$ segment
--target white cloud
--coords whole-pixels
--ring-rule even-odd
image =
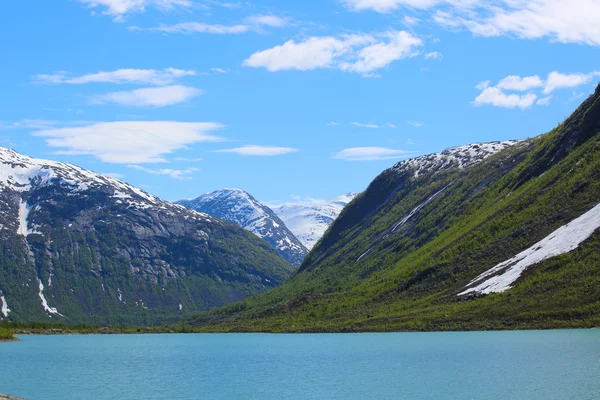
[[[408,26],[414,26],[418,24],[421,20],[415,17],[410,16],[406,15],[403,19],[403,23]]]
[[[477,89],[482,91],[483,90],[489,87],[491,82],[488,80],[480,82],[474,87]]]
[[[152,169],[144,167],[137,165],[129,165],[128,167],[136,170],[148,173],[153,175],[166,176],[170,177],[174,179],[183,180],[191,179],[190,175],[200,170],[198,168],[176,169],[170,169],[166,168],[160,169]]]
[[[433,14],[434,21],[449,28],[470,30],[475,35],[486,37],[507,36],[528,39],[548,38],[553,41],[564,43],[578,43],[600,46],[600,29],[598,29],[600,17],[600,2],[596,0],[449,0],[341,0],[349,8],[356,11],[373,10],[382,13],[388,13],[401,8],[409,9],[426,10]]]
[[[397,9],[403,6],[406,6],[419,9],[425,9],[442,2],[438,0],[342,0],[345,5],[350,9],[358,11],[370,9],[382,13],[388,13]]]
[[[388,128],[396,129],[397,128],[396,125],[393,124],[388,122],[387,124],[386,124]]]
[[[376,129],[381,128],[380,126],[372,123],[366,123],[352,122],[352,125],[363,128]]]
[[[166,121],[120,121],[99,123],[86,126],[45,129],[32,133],[36,136],[44,137],[48,146],[59,149],[59,154],[86,155],[91,155],[104,162],[127,164],[152,163],[166,162],[164,156],[194,143],[211,142],[218,142],[224,140],[210,133],[224,127],[220,124],[209,122],[198,122],[194,123]]]
[[[211,68],[211,71],[214,72],[223,74],[228,73],[228,71],[222,68]]]
[[[92,104],[101,104],[114,103],[122,106],[143,107],[162,107],[181,103],[199,95],[203,94],[203,91],[195,88],[179,85],[174,85],[170,86],[164,86],[152,88],[144,88],[127,91],[119,91],[93,97]]]
[[[448,7],[436,11],[434,18],[437,22],[451,28],[465,28],[476,35],[485,37],[508,36],[529,39],[548,38],[553,41],[564,43],[578,43],[596,46],[600,45],[600,30],[598,26],[600,15],[600,3],[596,0],[499,0],[493,3],[482,0],[469,1],[467,5],[460,1],[444,1]]]
[[[196,22],[185,22],[172,25],[163,25],[153,28],[149,28],[149,30],[170,33],[199,33],[218,34],[222,35],[227,34],[238,34],[247,33],[250,29],[249,25],[243,25],[245,24],[231,25],[211,24]]]
[[[594,71],[590,73],[578,73],[564,74],[557,71],[550,72],[546,80],[541,79],[538,75],[523,77],[516,75],[510,75],[500,80],[496,86],[490,86],[490,80],[481,82],[475,87],[482,92],[477,97],[472,104],[477,105],[490,104],[498,107],[527,109],[534,104],[541,106],[548,106],[552,98],[549,94],[559,89],[568,88],[575,88],[592,82],[596,76],[600,76],[600,71]],[[529,92],[526,94],[507,94],[506,91]],[[536,89],[541,91],[537,94],[532,91]],[[542,93],[547,96],[541,98]]]
[[[334,127],[332,126],[337,126],[341,125],[339,123],[334,121],[331,121],[327,123],[327,126]]]
[[[498,83],[497,87],[501,89],[509,90],[522,91],[526,91],[535,88],[544,86],[543,80],[537,75],[525,77],[521,77],[516,75],[511,75],[504,78]]]
[[[114,16],[116,22],[123,22],[123,15],[135,12],[143,12],[146,8],[151,7],[163,10],[170,10],[176,7],[191,7],[193,3],[191,0],[76,0],[91,8],[95,8],[99,7],[104,9],[102,14]]]
[[[283,18],[270,14],[258,14],[247,17],[245,21],[248,25],[255,26],[259,26],[257,27],[263,26],[274,27],[278,28],[283,27],[287,25],[287,20]]]
[[[287,147],[260,146],[257,145],[248,145],[236,148],[219,150],[215,151],[221,153],[234,153],[239,155],[248,156],[275,156],[298,152],[299,149]]]
[[[72,84],[102,83],[125,84],[134,84],[167,85],[171,84],[180,78],[187,76],[192,76],[197,73],[192,70],[184,70],[172,68],[167,68],[163,70],[147,69],[121,69],[106,72],[102,71],[72,78],[69,78],[67,72],[59,72],[55,74],[40,74],[35,77],[36,82],[57,84],[61,83]]]
[[[396,159],[409,156],[412,152],[404,150],[400,150],[381,147],[359,147],[355,148],[351,148],[345,149],[333,155],[333,158],[351,161],[364,161],[377,160]]]
[[[410,138],[408,138],[407,143],[409,145],[413,145],[416,143]]]
[[[408,124],[413,126],[419,128],[424,126],[424,124],[418,121],[410,120],[406,122],[408,123]]]
[[[231,25],[213,24],[201,22],[186,22],[169,25],[161,25],[157,27],[146,29],[148,30],[169,33],[202,33],[222,35],[229,34],[242,34],[254,31],[259,33],[266,27],[277,28],[281,28],[287,25],[287,20],[277,16],[269,14],[259,14],[246,17],[242,23]],[[135,27],[131,27],[132,30],[144,30],[143,28]]]
[[[548,97],[541,98],[536,101],[536,104],[540,106],[545,106],[549,105],[551,100],[553,96],[546,96]]]
[[[384,35],[384,40],[388,38],[387,42],[381,41],[362,48],[358,52],[357,59],[349,62],[343,62],[340,66],[343,71],[356,72],[366,74],[379,69],[386,67],[395,61],[402,59],[416,56],[418,53],[415,49],[423,44],[422,40],[405,31],[398,32],[389,32]]]
[[[177,157],[173,159],[176,162],[193,162],[193,163],[202,161],[204,159],[200,158],[195,158],[181,157]]]
[[[47,129],[52,128],[58,126],[63,126],[67,125],[70,126],[87,125],[94,122],[88,121],[63,121],[51,120],[29,119],[20,120],[20,121],[0,123],[0,129]]]
[[[537,98],[537,95],[533,93],[528,93],[523,95],[513,94],[505,94],[500,88],[494,87],[488,87],[481,92],[476,98],[473,103],[474,105],[478,106],[486,104],[492,105],[497,107],[512,108],[518,107],[519,108],[524,109],[528,108],[534,104]]]
[[[436,51],[432,52],[425,54],[425,59],[436,59],[441,60],[443,57],[442,53],[438,52],[439,51]]]
[[[565,74],[555,71],[549,73],[545,86],[543,93],[548,94],[558,89],[565,88],[572,88],[580,86],[586,84],[590,83],[595,77],[600,76],[600,71],[595,71],[588,74],[579,73]]]
[[[360,73],[366,76],[373,76],[373,71],[389,66],[392,62],[417,55],[416,49],[423,44],[422,40],[405,31],[390,31],[375,35],[363,34],[347,35],[339,37],[312,37],[299,42],[292,40],[272,48],[256,52],[243,62],[244,66],[257,68],[262,67],[272,72],[286,70],[296,70],[305,71],[323,68],[336,68],[343,71]]]
[[[124,174],[113,172],[108,172],[106,173],[102,173],[102,175],[110,177],[117,179],[122,179],[125,177]]]

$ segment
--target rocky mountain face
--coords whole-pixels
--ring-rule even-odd
[[[183,315],[230,303],[279,285],[291,274],[293,268],[275,253],[267,243],[237,226],[159,199],[121,181],[94,173],[70,164],[30,158],[0,147],[0,318],[20,321],[35,320],[63,321],[71,323],[99,323],[142,324],[175,319]]]
[[[323,236],[329,227],[338,216],[346,205],[352,201],[357,194],[355,193],[349,193],[330,201],[315,201],[304,203],[285,203],[279,206],[273,208],[273,210],[304,245],[308,250],[312,249],[315,245]]]
[[[239,330],[288,331],[440,330],[558,328],[600,326],[600,86],[566,121],[550,132],[528,140],[469,145],[401,162],[379,175],[364,192],[348,205],[305,259],[299,270],[281,287],[229,307],[218,309],[189,321],[195,325]]]
[[[176,203],[189,209],[208,214],[214,217],[234,223],[262,238],[266,241],[285,259],[293,265],[299,266],[307,253],[307,249],[295,236],[281,219],[268,207],[258,201],[246,191],[238,189],[222,189],[204,195],[192,200],[183,200]]]

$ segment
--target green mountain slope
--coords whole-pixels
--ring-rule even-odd
[[[294,268],[283,259],[263,240],[237,226],[159,199],[121,181],[94,173],[69,164],[30,158],[0,147],[0,318],[17,322],[30,321],[135,325],[165,322],[237,301],[279,285],[290,276]]]
[[[499,329],[600,326],[600,232],[595,232],[572,251],[535,262],[516,275],[499,294],[468,290],[489,278],[505,279],[518,260],[485,279],[474,282],[480,275],[526,250],[538,255],[552,247],[561,238],[559,229],[594,208],[600,201],[600,87],[566,121],[551,132],[523,142],[511,143],[504,149],[484,159],[471,156],[481,148],[488,148],[494,144],[472,146],[400,163],[377,177],[365,192],[348,205],[321,241],[306,258],[299,271],[282,286],[266,293],[186,321],[206,330],[313,331],[409,330]],[[550,247],[536,244],[546,238]],[[590,214],[585,214],[584,223],[590,222]]]

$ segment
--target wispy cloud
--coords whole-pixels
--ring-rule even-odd
[[[170,169],[166,168],[158,169],[153,169],[144,167],[137,165],[129,165],[128,167],[135,170],[145,172],[154,175],[163,176],[167,176],[174,179],[182,180],[186,180],[191,179],[190,175],[200,170],[198,168],[176,169]]]
[[[437,51],[433,51],[435,52],[430,52],[425,54],[425,59],[436,59],[440,60],[443,59],[443,54]]]
[[[352,122],[352,126],[353,125],[357,127],[373,129],[377,129],[381,128],[379,125],[371,123],[366,123]]]
[[[173,85],[171,86],[164,86],[152,88],[144,88],[127,91],[120,91],[96,96],[92,98],[92,104],[98,104],[114,103],[121,106],[142,107],[162,107],[181,103],[203,94],[203,91],[195,88],[179,85]]]
[[[281,28],[287,25],[287,19],[269,14],[258,14],[247,17],[240,23],[233,25],[214,24],[210,23],[194,21],[185,22],[169,25],[164,24],[156,27],[144,28],[133,26],[129,28],[130,30],[141,31],[145,30],[162,32],[167,33],[183,33],[190,34],[195,33],[214,34],[218,35],[241,34],[252,32],[262,32],[264,28]]]
[[[356,148],[348,148],[334,154],[332,158],[350,161],[363,161],[380,160],[404,158],[409,156],[414,152],[403,150],[380,147],[358,147]]]
[[[345,35],[338,37],[327,36],[321,37],[311,37],[299,42],[292,40],[272,48],[256,52],[244,61],[243,65],[247,67],[264,68],[272,72],[287,70],[295,70],[306,71],[324,68],[333,68],[348,72],[359,73],[366,77],[374,77],[373,72],[388,66],[395,61],[416,56],[418,53],[417,49],[424,44],[422,40],[407,31],[388,31],[380,34],[363,34]]]
[[[327,123],[327,126],[334,127],[334,126],[338,126],[340,125],[339,123],[334,121],[331,121]]]
[[[45,138],[48,146],[57,149],[58,154],[85,155],[91,155],[104,162],[122,164],[159,163],[167,161],[164,156],[194,143],[213,142],[223,141],[222,137],[216,136],[211,133],[224,127],[220,124],[211,122],[198,122],[194,123],[166,121],[121,121],[98,123],[86,126],[45,129],[37,131],[32,135]]]
[[[145,84],[158,86],[171,84],[182,77],[196,75],[196,72],[192,70],[186,70],[171,68],[167,68],[163,70],[147,69],[129,69],[120,69],[112,71],[102,71],[74,77],[70,77],[68,73],[63,71],[52,74],[39,74],[34,77],[34,82],[54,84],[77,84],[100,83],[127,84]]]
[[[419,128],[424,126],[424,124],[418,121],[410,120],[408,120],[407,123],[408,124],[414,127],[415,127]]]
[[[165,11],[171,10],[177,7],[188,8],[193,5],[193,0],[76,0],[92,9],[99,8],[103,9],[102,14],[113,16],[114,22],[123,22],[125,14],[145,11],[145,9],[150,7]]]
[[[264,146],[254,145],[248,145],[240,147],[228,149],[218,150],[214,152],[223,153],[232,153],[245,156],[277,156],[297,152],[300,150],[296,148],[284,147]]]

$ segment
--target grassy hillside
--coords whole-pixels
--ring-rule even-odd
[[[298,272],[282,286],[266,293],[186,321],[202,330],[273,331],[359,331],[548,328],[600,326],[600,235],[598,231],[574,251],[549,259],[529,268],[509,291],[502,293],[473,296],[457,296],[469,282],[483,272],[519,253],[600,203],[600,87],[569,119],[552,131],[512,147],[472,167],[436,170],[414,177],[412,171],[388,170],[381,174],[366,191],[347,207],[322,240],[308,256]],[[419,210],[394,232],[391,228],[415,210]]]

